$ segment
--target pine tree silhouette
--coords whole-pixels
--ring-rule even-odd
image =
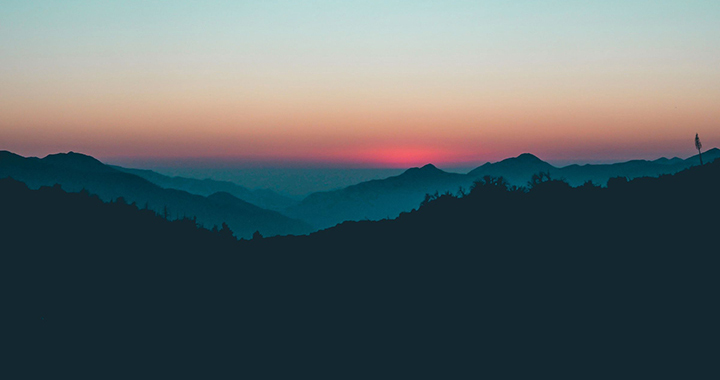
[[[701,150],[702,148],[702,144],[697,133],[696,132],[695,141],[695,146],[699,153],[700,164],[703,165]]]

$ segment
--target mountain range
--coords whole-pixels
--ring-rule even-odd
[[[697,155],[684,160],[676,157],[671,159],[663,158],[652,161],[638,160],[612,164],[571,165],[558,168],[529,153],[525,153],[515,157],[506,159],[495,163],[487,163],[465,174],[449,173],[429,164],[419,168],[412,168],[397,176],[365,182],[334,191],[313,193],[296,205],[292,206],[285,211],[286,215],[305,220],[319,228],[326,228],[347,220],[369,220],[392,219],[401,213],[417,208],[427,194],[450,192],[454,194],[462,189],[467,192],[475,181],[486,176],[503,177],[511,184],[519,187],[526,186],[533,175],[543,171],[555,179],[561,179],[573,186],[578,186],[588,181],[603,185],[612,177],[626,177],[630,179],[645,176],[653,177],[665,174],[673,174],[700,163]],[[703,153],[703,159],[707,164],[720,156],[720,149],[714,148]]]
[[[412,168],[399,175],[380,180],[373,180],[333,191],[312,193],[298,204],[287,209],[286,214],[306,220],[318,228],[326,228],[347,220],[377,220],[396,217],[400,212],[411,210],[418,207],[426,193],[431,193],[449,191],[455,192],[461,187],[468,187],[471,183],[467,175],[446,172],[437,168],[432,163],[419,168]]]
[[[392,220],[348,222],[305,236],[286,236],[237,241],[221,231],[211,232],[186,219],[173,221],[119,202],[103,203],[86,193],[69,193],[52,186],[31,190],[20,182],[0,178],[0,275],[4,283],[3,319],[10,328],[3,333],[3,342],[44,365],[28,365],[25,374],[37,367],[56,374],[63,363],[74,363],[90,375],[117,368],[137,373],[206,377],[288,378],[303,370],[313,377],[320,372],[330,378],[380,362],[365,377],[387,372],[388,363],[398,364],[397,377],[428,377],[429,370],[418,362],[434,363],[433,377],[465,378],[478,372],[478,358],[498,367],[498,377],[528,378],[549,362],[572,376],[617,360],[624,370],[628,361],[644,363],[638,374],[662,360],[674,363],[685,354],[688,364],[677,365],[678,377],[704,378],[713,368],[695,369],[697,362],[713,363],[714,332],[720,315],[713,301],[720,286],[716,236],[718,232],[720,160],[667,176],[608,182],[607,188],[569,185],[549,179],[524,192],[491,182],[479,184],[464,197],[442,196]],[[425,166],[389,183],[428,177],[449,178],[441,171]],[[89,160],[98,176],[107,171]],[[19,165],[37,165],[20,159]],[[508,369],[521,368],[508,377]],[[567,370],[569,361],[579,367]]]
[[[346,221],[393,219],[401,213],[416,209],[428,194],[467,192],[477,180],[486,176],[503,177],[512,185],[520,187],[527,185],[533,174],[545,172],[555,179],[561,179],[576,187],[588,181],[603,185],[612,177],[632,178],[676,173],[699,163],[699,157],[631,161],[612,164],[571,165],[563,167],[556,167],[529,153],[480,166],[465,174],[446,172],[431,164],[409,169],[397,176],[363,182],[336,190],[312,193],[300,202],[265,189],[252,190],[231,182],[166,176],[152,171],[106,165],[92,157],[76,153],[54,154],[41,159],[33,157],[26,158],[6,151],[0,151],[0,179],[9,176],[26,183],[32,188],[57,184],[70,191],[88,190],[106,200],[122,198],[162,213],[167,206],[171,217],[195,216],[200,223],[210,226],[226,222],[239,237],[250,237],[255,230],[266,236],[308,233],[315,230],[327,228]],[[708,163],[720,157],[720,149],[714,148],[703,153],[703,160]]]
[[[259,207],[267,209],[281,212],[287,208],[298,203],[298,201],[267,189],[254,189],[252,190],[229,181],[220,181],[208,178],[202,179],[187,178],[178,176],[168,176],[149,170],[126,168],[118,166],[110,166],[120,171],[136,175],[145,179],[161,187],[186,191],[190,193],[207,196],[220,192],[228,193],[242,200],[253,204]]]
[[[206,196],[191,193],[186,191],[162,187],[136,175],[122,171],[104,164],[93,157],[73,152],[49,155],[43,158],[30,157],[26,158],[7,151],[0,151],[0,178],[10,177],[26,183],[31,189],[58,184],[68,191],[77,192],[85,189],[106,201],[122,198],[128,203],[135,202],[138,206],[163,213],[167,210],[170,218],[196,217],[198,222],[206,226],[221,225],[224,221],[234,231],[237,237],[249,239],[256,230],[265,236],[308,233],[312,231],[312,227],[303,221],[292,219],[272,210],[267,210],[240,199],[227,192],[214,192]]]

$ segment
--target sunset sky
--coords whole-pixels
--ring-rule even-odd
[[[706,148],[720,146],[720,1],[450,1],[70,1],[0,1],[0,148],[27,156],[74,150],[108,160],[132,157],[153,159],[194,158],[280,163],[332,163],[385,167],[406,167],[430,162],[446,165],[492,161],[530,151],[548,161],[593,161],[692,155],[694,134],[698,132]]]

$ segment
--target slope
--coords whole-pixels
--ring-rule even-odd
[[[465,175],[445,172],[429,164],[419,168],[412,168],[399,175],[380,180],[372,180],[338,190],[314,193],[305,198],[301,203],[286,210],[287,215],[303,219],[308,221],[318,228],[326,228],[347,220],[374,220],[397,217],[400,212],[407,211],[418,206],[424,199],[427,193],[444,192],[449,191],[455,193],[461,187],[467,187],[471,183]]]
[[[228,181],[221,181],[210,179],[196,179],[177,176],[170,177],[150,170],[135,169],[116,166],[111,166],[115,169],[141,177],[161,187],[186,191],[190,193],[206,196],[219,192],[229,193],[242,200],[266,209],[282,212],[285,209],[299,202],[295,200],[278,194],[270,190],[264,189],[251,190],[247,188]]]
[[[659,178],[641,178],[604,188],[586,186],[574,189],[551,181],[527,191],[512,191],[494,184],[478,186],[466,198],[442,197],[394,220],[375,222],[351,222],[307,236],[270,238],[236,242],[179,222],[170,222],[123,204],[103,204],[84,195],[51,188],[32,191],[10,180],[0,180],[0,236],[3,242],[0,270],[7,289],[4,316],[12,327],[2,335],[5,343],[43,365],[26,366],[24,374],[40,378],[36,371],[86,373],[154,373],[179,376],[281,378],[307,374],[312,377],[370,377],[378,372],[419,377],[462,377],[466,374],[522,378],[544,373],[575,375],[610,367],[607,372],[626,371],[630,362],[640,374],[662,362],[661,372],[696,378],[709,372],[697,362],[712,363],[712,332],[720,315],[714,303],[718,287],[716,243],[720,210],[720,161]]]
[[[110,200],[122,197],[128,202],[134,202],[141,206],[163,213],[166,207],[171,218],[179,218],[183,216],[196,216],[198,221],[207,226],[220,225],[225,221],[238,236],[249,238],[257,229],[265,236],[306,233],[311,231],[311,227],[302,221],[292,219],[274,211],[266,210],[226,194],[221,201],[214,197],[205,197],[174,189],[164,189],[138,176],[116,170],[91,157],[75,153],[50,155],[42,159],[34,158],[27,158],[4,151],[0,153],[0,178],[9,177],[22,181],[32,188],[59,184],[68,191],[76,192],[84,189],[98,195],[102,200]],[[229,196],[233,198],[231,202],[226,201]]]

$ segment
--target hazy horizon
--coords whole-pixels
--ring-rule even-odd
[[[110,164],[131,168],[152,170],[164,175],[203,179],[207,178],[232,182],[253,189],[269,189],[290,197],[298,199],[314,192],[332,190],[375,179],[381,179],[400,174],[414,166],[400,167],[385,167],[349,166],[324,162],[315,164],[291,162],[247,162],[222,159],[214,160],[205,158],[201,159],[181,159],[115,158],[103,162]],[[574,164],[609,164],[638,159],[651,161],[664,157],[670,159],[676,157],[686,159],[694,155],[689,149],[686,155],[633,158],[625,160],[585,161],[580,160],[566,161],[543,160],[558,168]],[[488,162],[497,162],[503,159],[460,166],[440,165],[430,162],[424,164],[432,164],[445,171],[464,174]]]
[[[411,168],[431,164],[447,172],[464,174],[486,163],[494,163],[526,153],[537,155],[531,152],[524,152],[490,161],[470,163],[463,165],[446,165],[428,162],[417,165],[391,167],[373,166],[369,164],[351,164],[340,162],[305,162],[274,160],[266,161],[219,158],[169,158],[123,157],[108,158],[92,156],[106,164],[120,166],[128,168],[151,170],[167,176],[175,176],[199,179],[210,179],[232,182],[250,189],[268,189],[295,199],[300,199],[314,192],[334,190],[367,181],[398,175]],[[602,160],[548,160],[538,156],[542,160],[558,168],[570,165],[601,164],[610,164],[635,160],[643,160],[652,161],[663,157],[670,159],[677,157],[684,159],[694,156],[696,152],[686,149],[685,154],[638,157],[630,157],[626,159]],[[4,149],[23,156],[41,158],[48,155],[67,152],[46,152],[34,155]],[[86,152],[76,151],[74,152],[93,156]],[[708,146],[704,151],[714,148]]]

